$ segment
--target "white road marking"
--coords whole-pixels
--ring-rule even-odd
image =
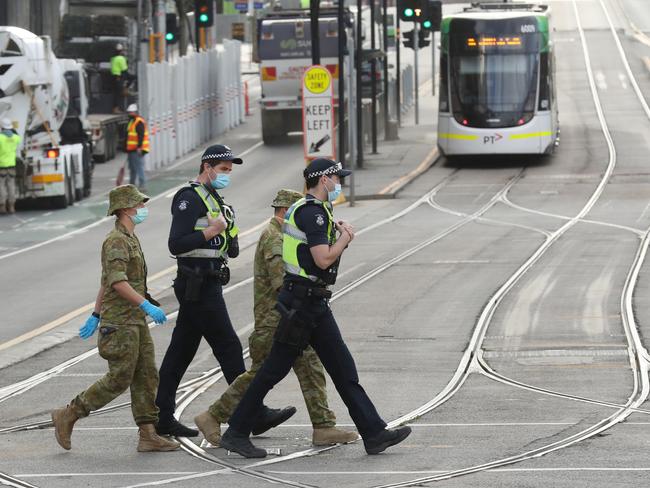
[[[569,467],[565,468],[559,467],[552,467],[550,468],[502,468],[487,470],[485,471],[489,473],[506,473],[529,472],[581,472],[592,471],[596,472],[611,471],[618,471],[643,472],[650,471],[650,467],[644,468],[639,468],[633,467],[629,468],[613,467]],[[386,475],[419,474],[439,474],[448,472],[448,470],[398,471],[291,471],[269,470],[268,473],[275,474],[315,475],[317,476],[330,475]]]
[[[624,89],[628,89],[628,80],[627,76],[623,73],[619,73],[618,76],[621,83],[622,88]]]
[[[488,264],[492,262],[489,260],[437,260],[432,263],[435,264]]]
[[[171,472],[124,472],[88,473],[24,473],[13,475],[19,478],[46,478],[65,477],[108,476],[146,476],[169,475],[177,475],[196,474],[199,472],[185,471]]]
[[[596,71],[594,77],[599,90],[607,90],[607,85],[606,78],[603,72],[599,71]]]
[[[89,229],[96,227],[114,218],[107,216],[97,221],[75,230],[48,240],[2,255],[0,255],[0,260],[8,258],[28,251],[33,250],[64,239],[71,236],[84,232]],[[238,155],[241,156],[245,156],[259,147],[263,143],[260,141]],[[162,193],[152,198],[148,202],[152,202],[165,197],[166,193]],[[179,186],[174,190],[176,191],[181,188],[184,184]]]

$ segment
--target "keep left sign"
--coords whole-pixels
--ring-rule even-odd
[[[314,65],[307,69],[303,76],[303,102],[302,106],[303,120],[303,137],[304,153],[306,159],[324,158],[335,159],[334,132],[334,111],[332,77],[330,71],[319,65]]]

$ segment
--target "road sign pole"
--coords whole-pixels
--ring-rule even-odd
[[[432,30],[432,39],[431,43],[432,49],[432,93],[435,97],[436,93],[436,32]]]
[[[362,95],[362,81],[361,77],[362,69],[362,0],[357,0],[357,20],[356,51],[356,91],[357,95],[356,99],[357,129],[357,168],[363,168],[363,126]]]
[[[397,115],[397,119],[398,127],[401,127],[401,65],[400,60],[401,42],[400,21],[400,17],[398,13],[395,22],[396,27],[395,34],[396,62],[396,91],[395,95],[396,99]]]
[[[382,0],[382,15],[383,19],[382,26],[383,26],[382,31],[384,56],[383,63],[383,102],[384,136],[385,140],[388,139],[389,131],[388,125],[389,123],[389,115],[388,111],[389,103],[388,88],[389,86],[388,79],[388,21],[387,0]]]
[[[371,130],[372,150],[372,154],[377,154],[377,91],[376,68],[376,60],[375,56],[376,42],[376,33],[375,4],[374,0],[369,0],[370,12],[371,44],[372,55],[371,66],[371,112]]]
[[[414,51],[414,87],[415,109],[415,124],[418,125],[419,123],[419,95],[418,90],[419,84],[418,61],[418,55],[419,47],[418,22],[414,22],[414,33],[413,37]]]

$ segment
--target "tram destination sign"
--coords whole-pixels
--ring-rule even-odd
[[[303,121],[303,136],[304,154],[306,159],[312,159],[321,157],[335,159],[334,130],[334,114],[332,77],[328,69],[322,66],[314,65],[307,69],[303,76],[303,103],[302,107]]]

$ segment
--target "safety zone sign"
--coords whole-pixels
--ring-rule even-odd
[[[310,159],[322,157],[331,159],[335,159],[334,130],[334,113],[332,77],[328,69],[318,65],[314,65],[307,69],[303,76],[303,138],[305,158]]]

